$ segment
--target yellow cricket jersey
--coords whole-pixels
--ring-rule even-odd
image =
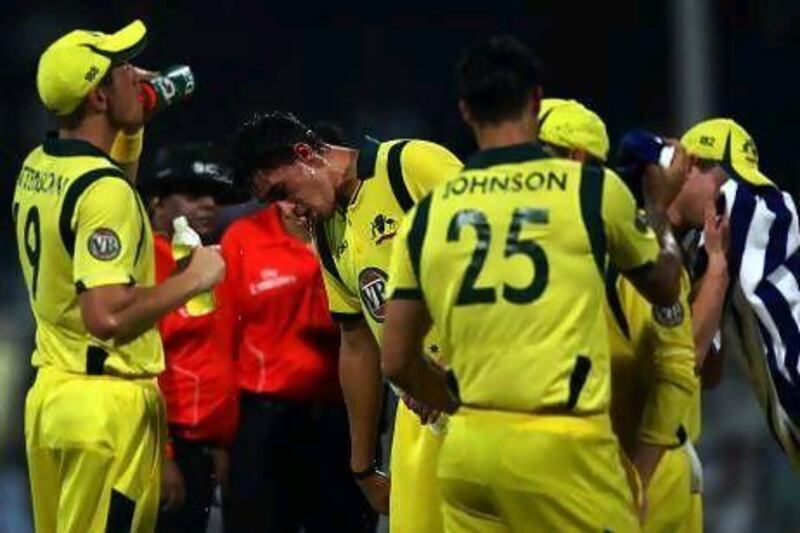
[[[385,289],[391,253],[391,244],[407,211],[436,185],[455,175],[461,170],[462,164],[455,155],[440,145],[422,140],[399,140],[379,142],[367,137],[359,150],[357,165],[359,187],[347,210],[337,210],[334,217],[317,227],[316,238],[323,267],[323,272],[331,313],[338,319],[364,315],[376,339],[381,342],[385,307]]]
[[[153,327],[137,337],[122,342],[98,340],[88,332],[83,322],[78,302],[79,291],[115,284],[134,284],[145,287],[155,285],[153,240],[149,220],[137,193],[114,161],[98,148],[82,140],[49,138],[26,157],[17,180],[12,208],[20,260],[37,328],[32,364],[37,367],[54,367],[68,372],[92,374],[106,373],[135,376],[155,375],[163,371],[163,352],[157,330]]]
[[[447,361],[455,375],[463,405],[492,409],[523,412],[562,410],[582,414],[607,413],[610,393],[608,340],[603,301],[605,297],[603,273],[606,254],[623,270],[638,268],[656,260],[660,249],[654,233],[637,216],[634,198],[613,171],[550,156],[536,144],[528,143],[482,151],[471,158],[460,175],[435,189],[410,212],[394,245],[389,290],[392,298],[423,298],[441,336]]]
[[[624,449],[630,452],[637,441],[661,446],[678,446],[688,437],[694,442],[699,436],[700,391],[695,373],[695,355],[689,298],[691,286],[688,274],[684,269],[681,278],[681,289],[679,301],[671,307],[652,306],[638,291],[612,267],[607,270],[607,312],[612,360],[612,423]]]

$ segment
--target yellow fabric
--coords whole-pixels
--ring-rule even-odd
[[[163,447],[166,441],[166,420],[160,392],[154,380],[127,380],[103,376],[81,376],[65,373],[53,368],[42,368],[27,396],[25,411],[25,432],[35,528],[40,533],[93,533],[106,531],[113,491],[132,501],[135,506],[130,529],[133,533],[154,531],[158,511]]]
[[[732,119],[726,118],[715,118],[698,123],[687,131],[681,139],[681,143],[689,154],[702,159],[717,161],[736,177],[757,186],[774,186],[773,182],[759,170],[759,161],[758,152],[755,142],[746,130]]]
[[[441,499],[436,474],[437,459],[444,435],[438,435],[425,426],[421,425],[417,416],[402,403],[398,402],[392,444],[390,469],[392,473],[392,482],[390,496],[390,531],[394,533],[425,533],[443,531],[440,503]]]
[[[124,131],[120,130],[117,134],[110,153],[111,158],[121,164],[132,163],[139,160],[143,147],[143,134],[144,128],[140,128],[137,132],[131,135],[126,134]]]
[[[75,30],[63,36],[50,45],[40,57],[37,74],[37,86],[40,98],[47,108],[59,115],[66,115],[75,110],[86,95],[100,82],[114,62],[125,61],[135,56],[144,47],[146,35],[146,27],[140,20],[136,20],[113,34],[82,30]]]
[[[624,270],[655,261],[660,249],[651,229],[636,223],[636,208],[631,195],[613,171],[595,169],[606,174],[602,185],[582,187],[582,165],[571,161],[546,157],[537,146],[530,144],[479,153],[456,179],[436,188],[432,195],[408,214],[395,241],[388,294],[395,298],[400,291],[421,291],[440,336],[445,360],[456,375],[462,402],[467,405],[500,410],[531,412],[544,408],[564,408],[572,397],[574,414],[608,413],[610,391],[607,328],[603,311],[604,285],[582,213],[581,191],[595,190],[595,213],[602,213],[591,231],[605,230],[607,252]],[[420,247],[419,280],[415,274],[410,251]],[[590,365],[582,388],[578,376]],[[424,231],[411,238],[414,224]],[[476,228],[489,237],[477,239]]]
[[[440,453],[438,471],[442,496],[445,531],[449,533],[509,533],[579,531],[610,531],[625,533],[639,530],[630,489],[621,463],[616,441],[605,417],[553,417],[467,409],[462,409],[450,418],[450,425]]]
[[[691,288],[688,274],[684,271],[681,278],[681,291],[678,303],[669,308],[653,307],[625,277],[615,275],[607,283],[616,290],[616,296],[623,319],[616,316],[607,300],[606,306],[612,361],[612,418],[615,429],[625,450],[631,452],[636,442],[677,447],[680,442],[678,435],[681,424],[689,434],[698,432],[696,420],[690,420],[694,403],[699,403],[699,384],[695,372],[695,355],[689,298]],[[627,325],[628,335],[623,332],[620,320]]]
[[[691,469],[685,446],[666,451],[654,473],[646,493],[648,509],[644,524],[643,531],[647,533],[672,533],[680,531],[702,531],[702,521],[699,530],[692,527],[696,519],[696,504],[695,499],[700,497],[691,492]]]
[[[605,124],[597,114],[580,103],[574,100],[544,99],[539,112],[539,140],[551,144],[565,148],[584,150],[602,161],[607,160],[610,143]]]
[[[353,200],[345,212],[338,211],[333,218],[325,222],[325,237],[336,266],[338,277],[326,267],[323,271],[331,312],[345,314],[363,314],[376,338],[380,343],[384,308],[384,291],[389,265],[392,242],[405,214],[392,190],[387,169],[389,148],[399,141],[389,141],[378,144],[373,173],[363,178]],[[427,141],[411,140],[403,149],[400,159],[406,186],[414,201],[418,201],[435,185],[458,173],[463,164],[444,147]]]
[[[149,221],[137,193],[127,181],[120,177],[121,170],[98,149],[86,142],[74,140],[48,139],[26,158],[16,184],[13,207],[19,256],[36,324],[36,347],[31,361],[35,367],[54,366],[74,373],[85,373],[87,368],[87,348],[97,346],[109,354],[104,364],[106,372],[133,376],[158,375],[164,368],[162,346],[155,326],[125,343],[96,339],[86,330],[78,303],[78,291],[104,285],[134,283],[142,287],[154,286],[155,282],[153,239]],[[87,177],[95,171],[96,179],[90,183]],[[72,240],[72,251],[67,247]]]

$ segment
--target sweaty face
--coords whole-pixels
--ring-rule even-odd
[[[169,194],[161,197],[155,206],[155,213],[158,229],[165,232],[170,233],[173,219],[180,216],[185,216],[191,226],[205,241],[211,234],[214,229],[218,210],[218,206],[212,195],[203,194],[195,194],[183,192]]]
[[[108,83],[103,84],[99,88],[104,91],[108,99],[108,114],[112,124],[118,128],[134,129],[142,125],[144,121],[144,112],[142,103],[139,98],[140,89],[139,85],[140,75],[132,65],[126,63],[112,68],[108,75],[110,79]]]
[[[335,191],[328,167],[324,164],[311,164],[298,159],[292,163],[272,170],[258,172],[254,177],[252,184],[252,192],[257,199],[263,203],[285,200],[294,204],[294,213],[298,216],[324,220],[330,217],[335,209]]]
[[[673,203],[675,207],[679,212],[683,221],[692,227],[697,228],[703,227],[704,221],[704,210],[708,203],[716,200],[719,194],[720,188],[725,178],[724,172],[717,165],[710,168],[703,168],[693,164],[690,168],[687,179]]]

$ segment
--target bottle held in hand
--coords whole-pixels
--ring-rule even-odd
[[[156,112],[186,99],[193,94],[195,87],[195,77],[189,66],[183,65],[177,65],[168,68],[152,78],[142,81],[140,85],[141,89],[140,95],[146,112]]]
[[[190,226],[185,216],[175,217],[173,221],[172,255],[174,259],[178,264],[180,268],[185,268],[189,261],[193,250],[203,245],[199,235]],[[192,298],[185,304],[185,308],[188,315],[193,316],[201,316],[212,312],[216,307],[213,291],[207,291],[197,295]]]

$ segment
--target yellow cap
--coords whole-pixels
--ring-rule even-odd
[[[698,158],[719,162],[731,177],[739,179],[757,186],[774,185],[759,169],[758,152],[754,141],[744,128],[731,119],[725,118],[715,118],[698,123],[687,131],[681,139],[681,143],[689,154]]]
[[[112,66],[129,60],[142,51],[146,43],[146,27],[139,19],[135,21],[113,34],[105,34],[100,32],[83,30],[75,30],[63,36],[50,45],[40,57],[37,75],[37,86],[40,98],[46,107],[58,115],[66,115],[74,111],[89,92],[94,89]]]
[[[539,139],[544,142],[566,148],[584,150],[602,161],[606,161],[610,144],[605,124],[598,115],[575,100],[566,100],[550,98],[542,100],[539,116]]]

